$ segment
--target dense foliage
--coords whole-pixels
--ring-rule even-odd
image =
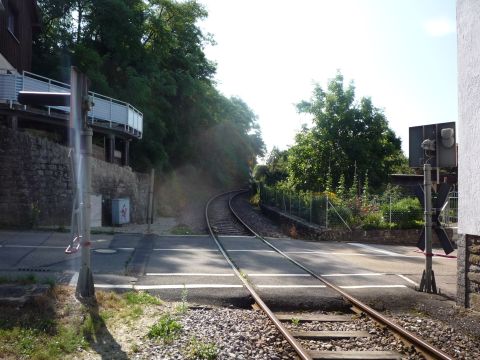
[[[383,112],[374,106],[370,98],[362,98],[356,103],[355,98],[355,89],[352,82],[345,88],[343,76],[338,72],[336,77],[329,81],[326,93],[318,84],[314,90],[311,101],[302,101],[297,107],[299,111],[313,115],[314,126],[310,129],[305,128],[296,136],[296,144],[290,149],[289,160],[289,174],[293,183],[296,187],[304,189],[314,189],[325,188],[327,176],[329,172],[334,184],[338,184],[343,174],[347,185],[353,184],[355,174],[362,176],[367,172],[370,184],[375,188],[385,183],[394,166],[400,164],[401,146],[401,141],[389,127]]]
[[[324,191],[338,190],[341,194],[348,190],[354,195],[360,193],[362,184],[368,181],[371,188],[378,189],[386,184],[390,173],[405,170],[406,159],[401,150],[401,141],[388,126],[387,120],[382,111],[374,106],[370,98],[355,99],[355,88],[352,82],[345,87],[343,76],[339,73],[328,82],[327,91],[323,90],[319,85],[315,86],[311,101],[301,101],[297,106],[298,112],[311,114],[313,118],[313,126],[305,127],[296,135],[295,144],[288,150],[281,152],[276,149],[272,152],[265,167],[258,172],[259,176],[268,184],[284,181],[292,188],[297,190]]]
[[[399,187],[388,185],[381,195],[370,194],[367,187],[363,187],[361,195],[354,194],[350,191],[346,191],[342,194],[328,191],[321,192],[303,191],[295,191],[281,183],[271,186],[260,183],[259,186],[261,202],[275,207],[288,214],[300,217],[307,221],[324,227],[335,228],[364,229],[398,229],[419,228],[423,226],[423,210],[418,199],[412,197],[408,194],[404,194]]]
[[[254,114],[242,100],[235,98],[228,99],[218,92],[214,83],[215,65],[206,58],[203,50],[205,45],[212,42],[210,36],[202,33],[196,23],[207,16],[205,9],[195,1],[153,0],[39,0],[43,24],[42,31],[34,43],[33,71],[43,75],[62,80],[68,79],[69,65],[76,65],[91,78],[91,90],[129,102],[144,113],[144,139],[133,144],[131,157],[135,168],[145,170],[151,166],[166,170],[189,164],[204,170],[214,169],[219,176],[218,180],[246,178],[248,166],[254,162],[257,155],[263,155],[264,146]]]

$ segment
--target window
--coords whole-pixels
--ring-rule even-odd
[[[12,35],[14,35],[17,39],[18,41],[18,30],[19,26],[18,21],[18,13],[16,9],[11,5],[11,2],[9,2],[8,11],[8,29]]]

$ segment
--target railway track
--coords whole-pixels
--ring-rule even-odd
[[[315,273],[283,252],[257,233],[240,218],[233,208],[231,202],[234,197],[246,191],[244,190],[220,194],[210,199],[205,208],[206,221],[211,235],[220,251],[253,298],[256,306],[264,312],[294,349],[300,359],[396,359],[409,358],[448,359],[452,358],[390,320],[381,314]],[[352,314],[319,313],[292,313],[284,314],[272,312],[265,303],[257,292],[254,285],[243,273],[241,269],[232,259],[219,238],[220,235],[254,236],[289,261],[340,295],[352,307]],[[351,350],[357,339],[364,338],[370,338],[369,343],[372,349],[384,349],[384,337],[392,337],[392,334],[406,345],[408,349],[408,354],[401,354],[395,351],[384,351],[380,350],[360,351]],[[378,331],[372,331],[372,321],[376,322]],[[313,348],[322,350],[311,350]]]

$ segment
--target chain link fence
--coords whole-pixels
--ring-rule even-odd
[[[260,198],[262,203],[276,208],[289,215],[298,217],[308,222],[327,228],[344,228],[352,230],[347,222],[341,215],[329,198],[327,194],[301,193],[273,188],[269,188],[260,183]]]
[[[332,193],[325,193],[297,192],[270,187],[260,184],[259,188],[261,202],[267,205],[274,206],[284,213],[301,218],[306,221],[326,228],[361,229],[395,229],[418,228],[423,227],[424,212],[417,198],[410,195],[397,192],[386,193],[381,196],[375,195],[366,197],[358,196],[348,199],[341,199]],[[445,226],[454,226],[458,220],[458,193],[455,189],[449,195],[448,200],[441,212],[440,219]]]

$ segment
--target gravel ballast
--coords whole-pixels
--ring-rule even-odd
[[[195,359],[188,354],[193,339],[205,344],[213,344],[217,351],[217,359],[248,359],[261,360],[298,359],[290,345],[286,342],[267,317],[261,311],[216,307],[198,307],[181,314],[174,315],[183,328],[171,342],[160,339],[147,339],[144,335],[140,336],[142,343],[137,352],[131,355],[135,359]],[[372,320],[364,316],[352,315],[352,322],[308,322],[295,325],[292,321],[283,323],[291,330],[340,330],[365,330],[372,336],[365,338],[339,339],[330,341],[301,340],[302,345],[309,350],[336,351],[395,351],[400,353],[403,359],[424,359],[421,355],[395,337],[387,330],[381,328]],[[396,322],[456,359],[475,359],[480,358],[477,338],[457,332],[444,322],[430,318],[424,315],[396,314],[389,316]],[[174,305],[168,303],[163,310],[175,314]]]
[[[264,360],[297,359],[290,346],[264,314],[258,311],[227,308],[212,307],[192,309],[185,313],[177,315],[178,321],[182,326],[181,332],[172,341],[164,341],[160,339],[149,340],[145,342],[139,353],[135,354],[135,359],[187,359],[190,345],[193,338],[203,343],[212,343],[218,351],[217,359],[249,359]]]

